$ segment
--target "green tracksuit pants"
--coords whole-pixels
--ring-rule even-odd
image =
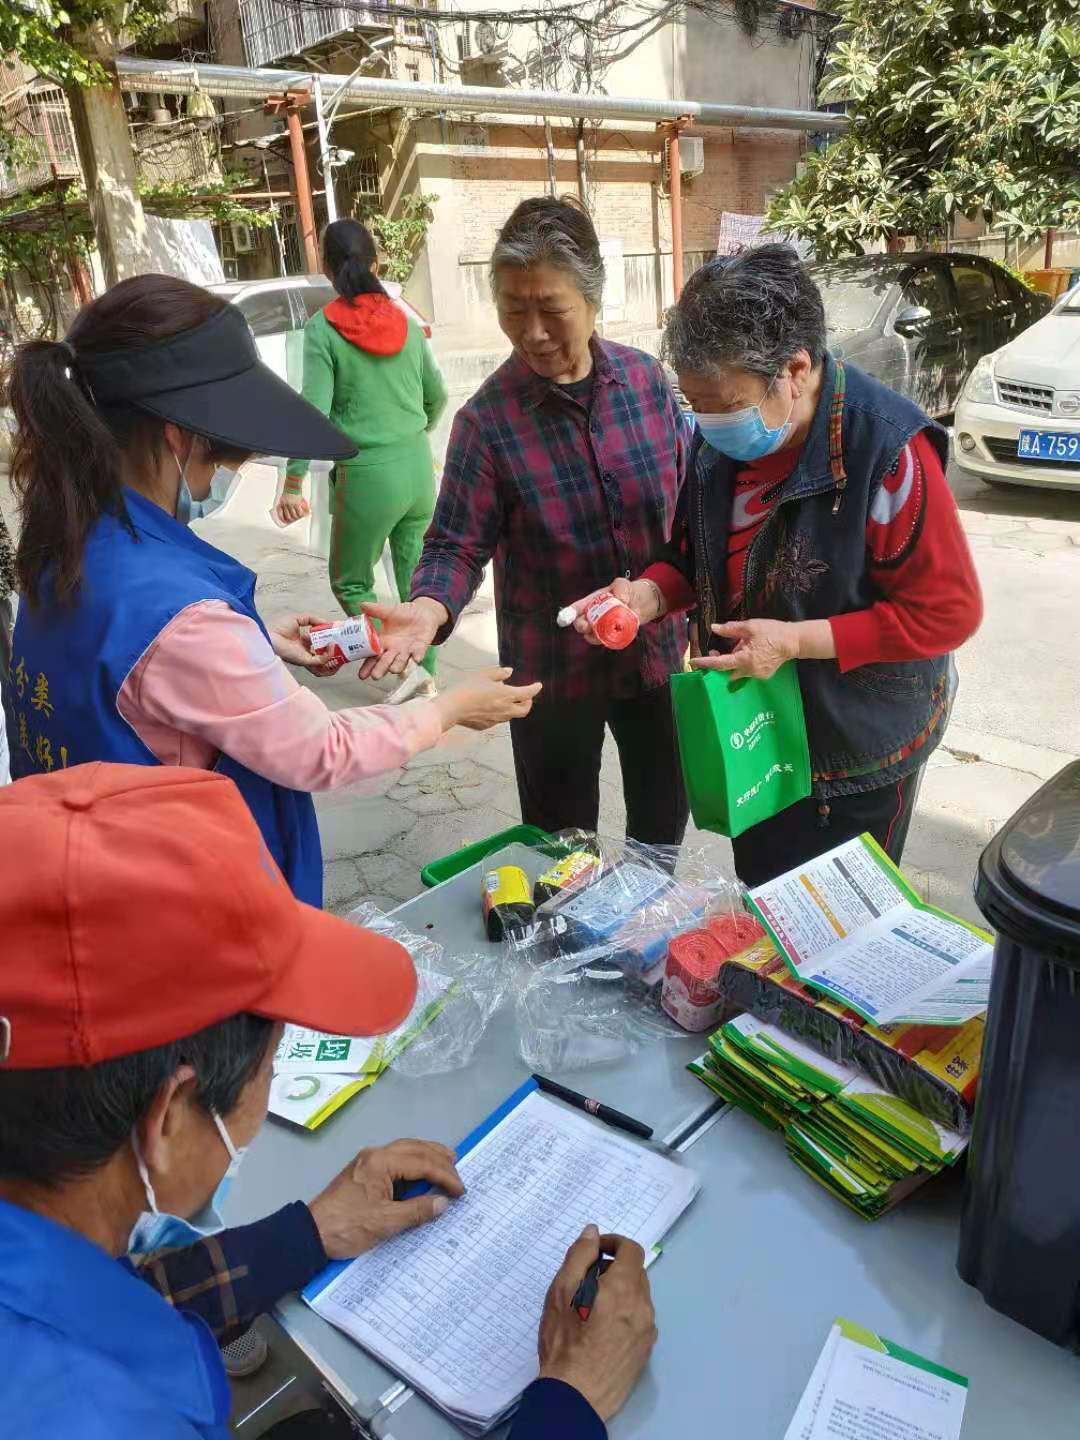
[[[388,541],[399,599],[408,600],[412,578],[435,505],[434,465],[428,436],[423,433],[410,440],[369,448],[352,460],[336,466],[330,485],[331,516],[330,577],[333,594],[349,616],[359,614],[362,603],[376,599],[375,568]],[[436,669],[435,647],[430,647],[422,664],[431,676]]]

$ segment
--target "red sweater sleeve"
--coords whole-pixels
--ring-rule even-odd
[[[697,602],[693,587],[683,573],[667,561],[657,561],[650,565],[643,573],[641,578],[653,581],[660,590],[665,602],[665,613],[671,615],[693,608]]]
[[[982,618],[981,592],[971,553],[937,452],[927,433],[920,433],[903,449],[895,469],[883,482],[873,502],[866,528],[867,559],[871,580],[882,597],[868,609],[830,617],[840,669],[845,672],[866,664],[936,657],[956,649],[977,630]]]

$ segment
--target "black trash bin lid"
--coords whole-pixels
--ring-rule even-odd
[[[1044,785],[1005,825],[982,854],[976,886],[976,899],[988,922],[1014,939],[1052,953],[1055,957],[1080,965],[1080,762],[1072,762]]]

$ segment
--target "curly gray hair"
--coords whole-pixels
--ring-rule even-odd
[[[497,300],[499,270],[504,266],[522,270],[543,262],[569,272],[586,301],[598,310],[601,306],[605,276],[604,264],[594,226],[586,211],[573,202],[549,196],[525,199],[515,209],[500,231],[491,259],[490,276],[492,291]]]
[[[826,348],[826,324],[821,294],[792,247],[781,244],[766,244],[727,258],[717,258],[704,264],[688,281],[678,303],[668,312],[663,347],[665,357],[675,370],[707,374],[726,367],[737,367],[772,379],[800,350],[807,350],[815,367],[822,361]]]

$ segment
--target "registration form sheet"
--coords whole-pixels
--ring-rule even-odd
[[[358,1258],[308,1302],[464,1426],[479,1433],[495,1424],[536,1376],[538,1327],[546,1293],[570,1246],[588,1224],[635,1239],[648,1251],[659,1242],[695,1195],[699,1184],[691,1171],[532,1090],[458,1162],[467,1193],[433,1223],[401,1235]]]

